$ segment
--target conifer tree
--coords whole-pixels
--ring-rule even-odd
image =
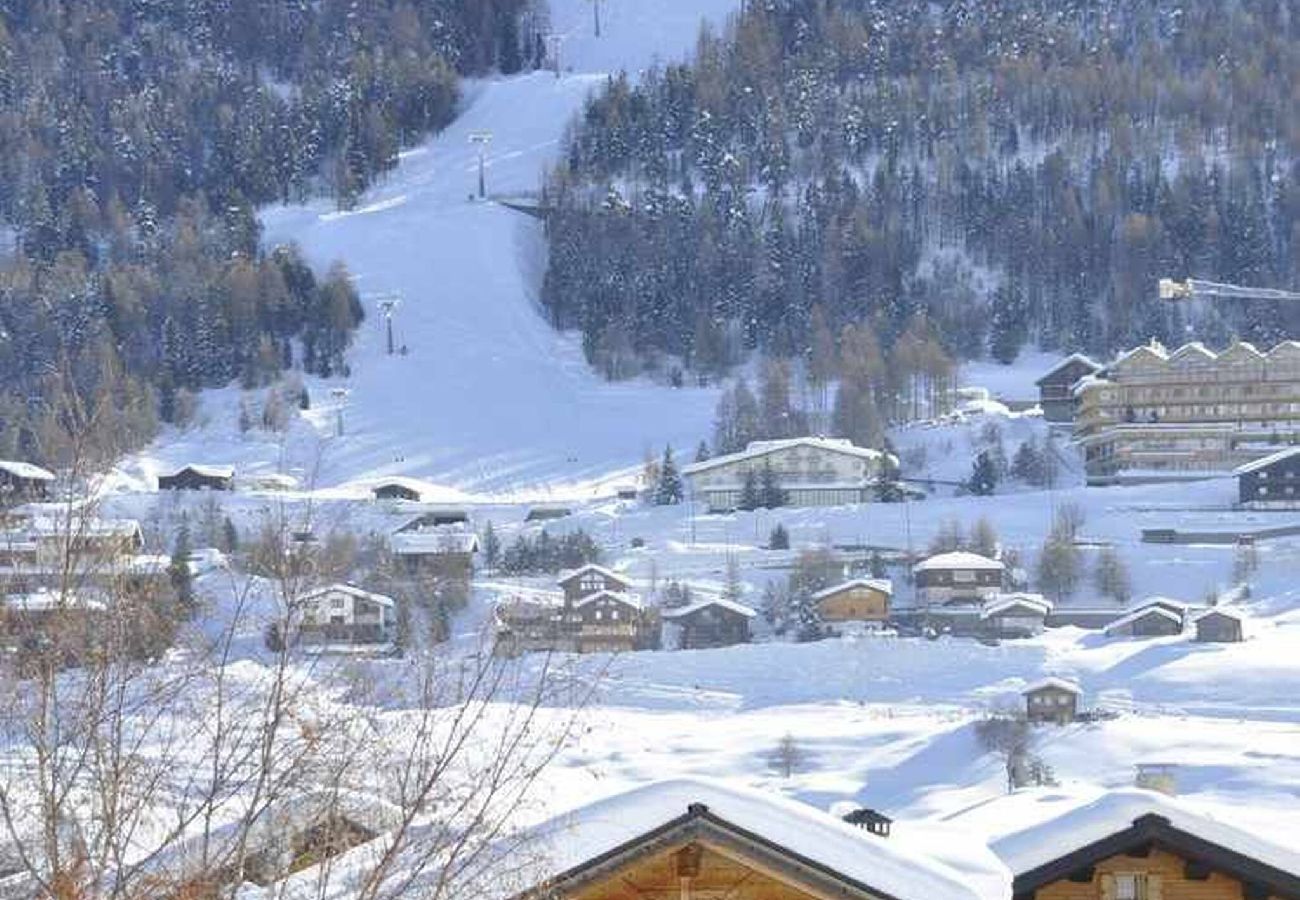
[[[659,505],[670,505],[680,503],[684,499],[685,491],[683,483],[674,461],[671,446],[666,446],[659,466],[658,477],[654,492],[654,504]]]

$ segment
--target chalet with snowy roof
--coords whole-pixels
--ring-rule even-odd
[[[1064,358],[1035,382],[1039,390],[1039,404],[1043,411],[1044,419],[1050,422],[1072,422],[1078,403],[1072,389],[1081,378],[1095,374],[1101,370],[1101,365],[1084,355],[1076,353]]]
[[[468,509],[461,507],[439,505],[413,516],[394,530],[398,533],[421,532],[443,527],[468,527],[470,517]]]
[[[868,808],[857,808],[843,815],[842,819],[848,823],[865,830],[870,833],[882,837],[888,837],[892,827],[893,819],[886,815],[876,810]]]
[[[746,482],[762,477],[772,478],[780,489],[788,506],[805,507],[865,503],[877,497],[890,460],[887,454],[877,450],[859,447],[847,440],[816,437],[801,437],[788,439],[751,442],[744,450],[684,466],[682,471],[690,483],[693,496],[703,501],[710,513],[734,510],[741,505]]]
[[[419,502],[422,497],[422,485],[412,479],[400,478],[389,478],[373,485],[371,489],[372,497],[377,501]]]
[[[1076,683],[1059,677],[1048,677],[1027,686],[1022,692],[1026,706],[1026,716],[1029,721],[1035,723],[1067,724],[1074,721],[1078,714],[1078,703],[1083,691]]]
[[[1001,638],[1022,638],[1042,633],[1046,619],[1053,611],[1055,605],[1041,594],[1022,592],[996,594],[981,607],[979,617],[982,632],[991,636]]]
[[[468,600],[474,565],[474,557],[480,547],[477,534],[461,526],[441,526],[421,528],[411,528],[403,526],[389,536],[389,550],[397,564],[396,568],[401,575],[415,581],[417,590],[435,590],[453,607],[461,606]]]
[[[1182,634],[1186,619],[1186,607],[1173,601],[1158,600],[1148,602],[1115,620],[1105,627],[1104,632],[1107,636],[1149,637],[1172,636]]]
[[[56,477],[52,472],[30,463],[20,461],[0,460],[0,503],[21,502],[47,498],[49,490]]]
[[[627,652],[646,648],[653,643],[649,630],[649,618],[639,598],[634,595],[622,592],[600,590],[566,606],[565,619],[574,638],[576,652]]]
[[[229,491],[234,489],[235,470],[229,466],[197,465],[191,463],[169,474],[159,475],[158,480],[159,491],[170,490],[196,490]]]
[[[520,884],[486,891],[489,900],[626,900],[695,898],[702,900],[979,900],[983,898],[967,872],[961,874],[938,861],[896,845],[817,808],[777,795],[709,781],[685,779],[656,783],[590,804],[534,828],[526,837],[531,862],[518,873]]]
[[[1241,466],[1234,471],[1238,484],[1238,502],[1244,507],[1254,509],[1300,509],[1300,445],[1283,449]]]
[[[889,617],[893,589],[891,580],[882,578],[855,579],[828,587],[812,595],[811,600],[816,606],[822,620],[827,623],[868,622],[886,622]]]
[[[1220,609],[1211,609],[1195,617],[1194,621],[1196,641],[1202,643],[1227,643],[1243,641],[1243,622],[1241,616],[1231,611]]]
[[[1003,592],[1006,575],[1006,565],[1001,561],[966,551],[950,551],[929,557],[913,567],[917,604],[924,607],[952,605],[980,605]]]
[[[339,583],[319,588],[303,595],[293,602],[293,611],[297,616],[297,635],[303,644],[388,644],[396,637],[396,603],[392,597],[364,590],[354,585]]]
[[[750,640],[750,621],[756,617],[756,611],[746,605],[721,597],[697,600],[684,606],[663,609],[660,614],[664,632],[663,646],[675,646],[680,649],[696,649],[720,647],[746,643]]]
[[[1149,791],[1133,789],[1114,791],[1043,821],[997,837],[989,846],[1012,872],[1014,900],[1300,900],[1300,855],[1291,841],[1281,845],[1206,815],[1176,799]]]
[[[614,593],[627,592],[631,587],[631,582],[623,576],[597,564],[591,563],[561,574],[557,579],[557,584],[563,592],[566,603],[572,605],[587,597],[602,591]]]

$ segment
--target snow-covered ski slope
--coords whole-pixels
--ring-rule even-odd
[[[544,71],[467,83],[462,114],[444,132],[403,156],[400,166],[346,214],[326,202],[267,210],[263,217],[268,242],[298,241],[311,262],[324,267],[337,258],[347,264],[364,296],[398,292],[403,299],[394,319],[398,342],[409,349],[408,355],[386,356],[383,322],[372,299],[352,352],[344,438],[329,440],[320,462],[318,482],[322,487],[397,472],[476,492],[545,491],[582,496],[591,480],[637,466],[648,448],[690,448],[708,432],[716,395],[705,389],[674,390],[645,381],[606,383],[585,364],[579,340],[551,330],[535,302],[545,255],[540,221],[494,203],[470,202],[477,180],[477,148],[468,140],[474,132],[492,132],[485,165],[489,195],[534,193],[560,149],[565,128],[611,71],[635,73],[656,61],[680,60],[690,52],[703,21],[719,24],[738,8],[738,0],[630,0],[602,5],[602,37],[594,37],[589,0],[551,0],[553,27],[563,35],[563,78]],[[320,415],[321,431],[328,434],[333,417]],[[312,384],[314,395],[326,395],[327,385]]]

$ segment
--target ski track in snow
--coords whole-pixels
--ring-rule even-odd
[[[701,21],[721,22],[738,7],[736,0],[705,0],[688,4],[612,4],[604,13],[602,38],[591,35],[590,5],[582,0],[556,0],[552,20],[564,39],[564,77],[545,71],[466,83],[462,115],[422,147],[404,153],[398,167],[364,196],[353,211],[336,211],[325,201],[264,211],[267,243],[298,242],[311,262],[322,268],[337,259],[346,262],[364,298],[395,291],[403,298],[394,320],[398,343],[408,347],[408,355],[385,356],[384,323],[372,299],[350,355],[346,436],[328,441],[318,477],[322,487],[382,474],[406,474],[475,491],[564,491],[637,464],[647,452],[669,443],[686,451],[708,433],[717,393],[707,389],[674,390],[644,380],[608,384],[586,365],[577,335],[556,333],[545,321],[537,303],[539,263],[529,255],[545,253],[540,221],[496,204],[469,200],[477,181],[477,147],[469,142],[471,132],[492,131],[484,163],[488,192],[495,197],[534,194],[561,147],[564,132],[590,93],[619,68],[634,74],[657,59],[676,60],[691,50]],[[322,432],[333,426],[332,417],[320,418]]]

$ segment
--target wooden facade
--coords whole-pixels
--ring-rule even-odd
[[[1219,610],[1212,610],[1197,617],[1195,621],[1196,641],[1204,643],[1224,643],[1239,642],[1243,640],[1243,631],[1242,620],[1239,616]]]
[[[1238,501],[1242,506],[1255,509],[1300,509],[1300,447],[1292,447],[1240,467],[1236,471],[1238,486]]]
[[[589,564],[562,575],[557,580],[558,586],[562,589],[566,603],[571,605],[579,602],[585,597],[601,592],[621,593],[627,591],[631,586],[631,582],[609,569],[593,564]]]
[[[1065,358],[1035,383],[1039,389],[1039,404],[1043,411],[1044,419],[1050,422],[1073,422],[1078,403],[1073,392],[1074,385],[1083,377],[1097,373],[1101,368],[1097,363],[1078,353]]]
[[[920,605],[982,604],[1004,591],[1005,567],[1001,561],[990,559],[973,553],[959,551],[934,555],[913,567],[916,596]]]
[[[1082,847],[1062,847],[1063,855],[1028,872],[1015,873],[1014,900],[1300,900],[1300,873],[1281,871],[1253,857],[1222,846],[1198,834],[1176,827],[1161,815],[1149,814],[1136,819],[1130,826]]]
[[[885,622],[889,619],[893,585],[886,579],[858,579],[829,587],[813,595],[812,600],[816,605],[822,620],[828,623],[857,622]]]
[[[19,502],[48,499],[50,486],[55,482],[55,474],[30,463],[0,460],[0,502],[7,506],[12,502]]]
[[[229,468],[191,465],[182,468],[173,473],[158,476],[158,490],[196,490],[229,491],[234,489],[234,470]]]
[[[677,609],[664,609],[661,614],[666,627],[673,625],[679,629],[677,644],[679,649],[698,649],[720,647],[746,643],[750,640],[750,621],[756,614],[754,610],[731,601],[709,599],[700,601]]]
[[[1104,629],[1108,636],[1153,637],[1174,636],[1182,633],[1184,626],[1185,611],[1160,603],[1152,603],[1120,618],[1113,622]]]
[[[1050,678],[1026,688],[1023,694],[1026,704],[1026,717],[1030,722],[1063,725],[1075,721],[1078,715],[1078,707],[1081,691],[1076,685],[1058,678]]]

